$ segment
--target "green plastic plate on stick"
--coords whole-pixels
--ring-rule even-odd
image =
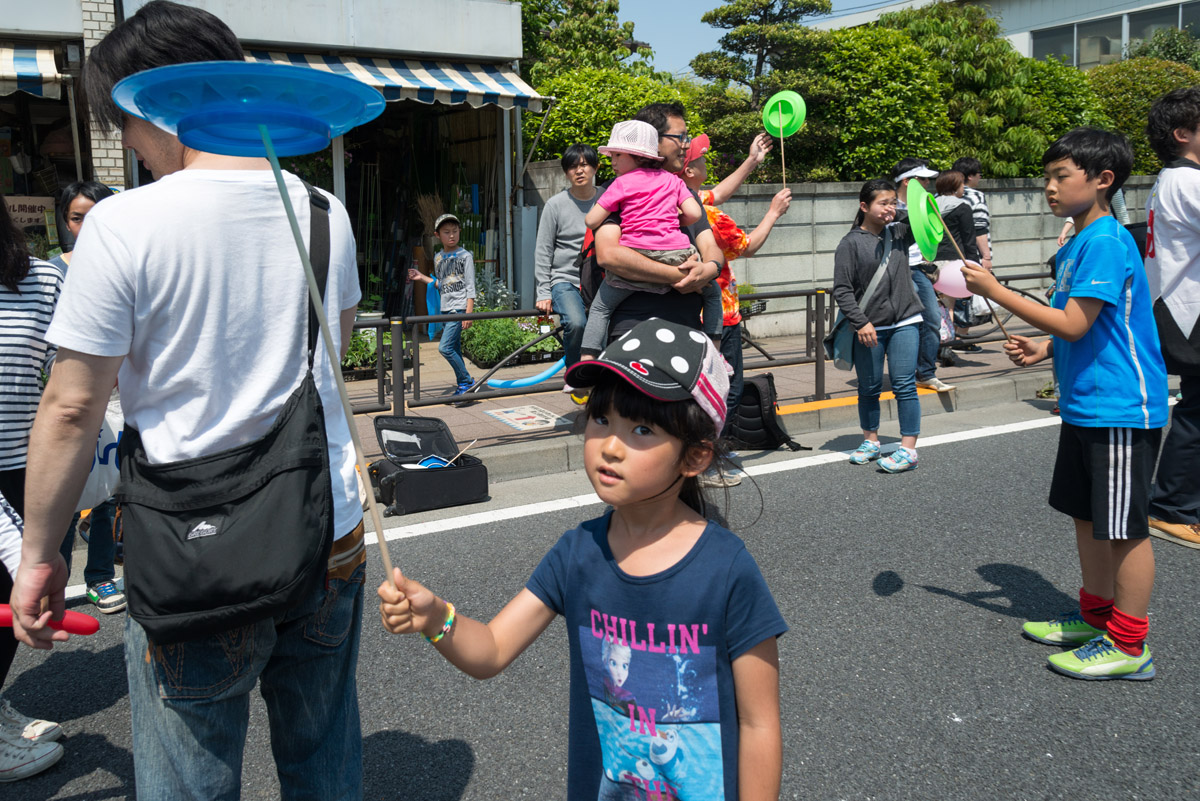
[[[945,232],[944,225],[938,213],[935,199],[917,179],[910,179],[907,184],[906,202],[908,209],[910,225],[915,239],[922,254],[927,261],[933,261],[939,245],[943,239]]]
[[[763,107],[762,116],[765,130],[773,137],[780,138],[791,136],[799,131],[805,121],[806,113],[806,104],[802,97],[794,91],[786,90],[777,93],[771,97]]]

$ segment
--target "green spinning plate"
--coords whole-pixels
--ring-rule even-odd
[[[806,104],[802,97],[794,91],[785,90],[777,93],[771,97],[763,107],[762,115],[764,127],[772,137],[781,138],[790,136],[799,131],[805,121],[806,113]]]
[[[933,261],[945,233],[944,225],[939,215],[935,199],[916,178],[908,180],[906,202],[908,209],[910,225],[921,253],[927,261]]]

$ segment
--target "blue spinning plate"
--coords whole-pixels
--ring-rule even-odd
[[[379,116],[386,103],[379,91],[353,78],[299,66],[229,61],[213,61],[172,65],[144,71],[123,79],[113,88],[112,97],[121,109],[177,136],[184,145],[197,150],[233,156],[264,157],[266,153],[259,126],[266,126],[277,155],[300,155],[328,148],[331,139]]]

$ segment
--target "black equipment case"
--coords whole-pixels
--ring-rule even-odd
[[[416,464],[428,456],[439,456],[446,460],[452,459],[459,449],[445,421],[434,418],[381,416],[374,419],[376,436],[385,458],[369,465],[370,480],[377,497],[385,506],[384,515],[391,516],[485,501],[488,497],[488,477],[486,465],[470,453],[461,454],[453,465],[439,468],[411,469],[401,466],[405,464]]]

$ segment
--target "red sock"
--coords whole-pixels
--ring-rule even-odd
[[[1144,644],[1148,630],[1148,619],[1132,617],[1113,606],[1108,629],[1109,635],[1118,649],[1127,654],[1136,657],[1142,655]]]
[[[1113,599],[1103,599],[1089,593],[1081,587],[1079,594],[1081,613],[1085,622],[1097,629],[1107,630],[1113,610]]]

